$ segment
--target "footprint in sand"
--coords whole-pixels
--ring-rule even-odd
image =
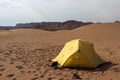
[[[41,78],[43,78],[45,76],[41,74],[40,77]]]
[[[46,80],[52,80],[52,78],[50,77]]]
[[[0,72],[7,70],[5,69],[0,69]]]
[[[0,65],[0,72],[7,70],[6,69],[2,67],[5,65]]]
[[[5,77],[13,77],[15,75],[13,74],[9,74]]]
[[[21,74],[24,74],[24,71],[21,71]]]
[[[1,67],[5,65],[0,65],[0,67]]]
[[[11,79],[14,80],[18,80],[15,78]]]
[[[77,79],[82,80],[82,78],[76,73],[74,73],[73,76],[74,79]]]
[[[10,64],[14,64],[14,62],[10,62]]]
[[[17,69],[23,69],[25,67],[21,66],[16,66]]]

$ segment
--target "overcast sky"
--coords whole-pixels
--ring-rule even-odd
[[[0,0],[0,25],[15,25],[16,23],[29,22],[33,22],[50,21],[61,21],[72,20],[76,20],[88,22],[90,21],[95,22],[109,22],[113,21],[120,20],[120,0]]]

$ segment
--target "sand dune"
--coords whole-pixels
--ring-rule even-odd
[[[120,23],[104,23],[100,24],[94,24],[82,27],[72,30],[62,30],[53,32],[34,29],[20,29],[4,30],[0,30],[0,80],[75,80],[79,78],[78,80],[82,80],[80,79],[87,80],[119,80],[120,76]],[[51,61],[60,51],[65,43],[66,42],[73,39],[77,39],[75,38],[79,38],[93,43],[96,51],[101,57],[103,59],[107,61],[108,63],[99,67],[95,69],[67,69],[69,68],[57,69],[55,70],[51,68]],[[79,77],[77,77],[73,75],[77,75]]]

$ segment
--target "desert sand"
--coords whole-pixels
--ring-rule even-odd
[[[103,23],[99,24],[93,24],[82,27],[72,30],[62,30],[51,32],[53,31],[45,31],[37,29],[20,29],[4,30],[0,30],[0,80],[119,80],[120,78],[120,23]],[[52,62],[51,60],[57,56],[63,47],[66,42],[78,38],[93,43],[94,45],[95,50],[100,57],[104,60],[106,61],[106,63],[97,67],[98,68],[92,69],[72,69],[68,68],[54,69],[51,66]]]

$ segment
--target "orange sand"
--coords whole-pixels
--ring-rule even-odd
[[[94,24],[82,27],[72,30],[62,30],[53,32],[40,30],[32,29],[22,29],[4,30],[0,30],[0,80],[75,80],[79,78],[78,80],[119,80],[120,78],[120,23],[104,23],[100,24]],[[51,60],[56,57],[56,56],[60,51],[66,42],[73,39],[77,39],[76,38],[84,39],[85,40],[94,43],[94,47],[96,51],[101,57],[103,59],[109,62],[94,69],[71,69],[67,68],[59,69],[55,69],[55,70],[51,68]]]

